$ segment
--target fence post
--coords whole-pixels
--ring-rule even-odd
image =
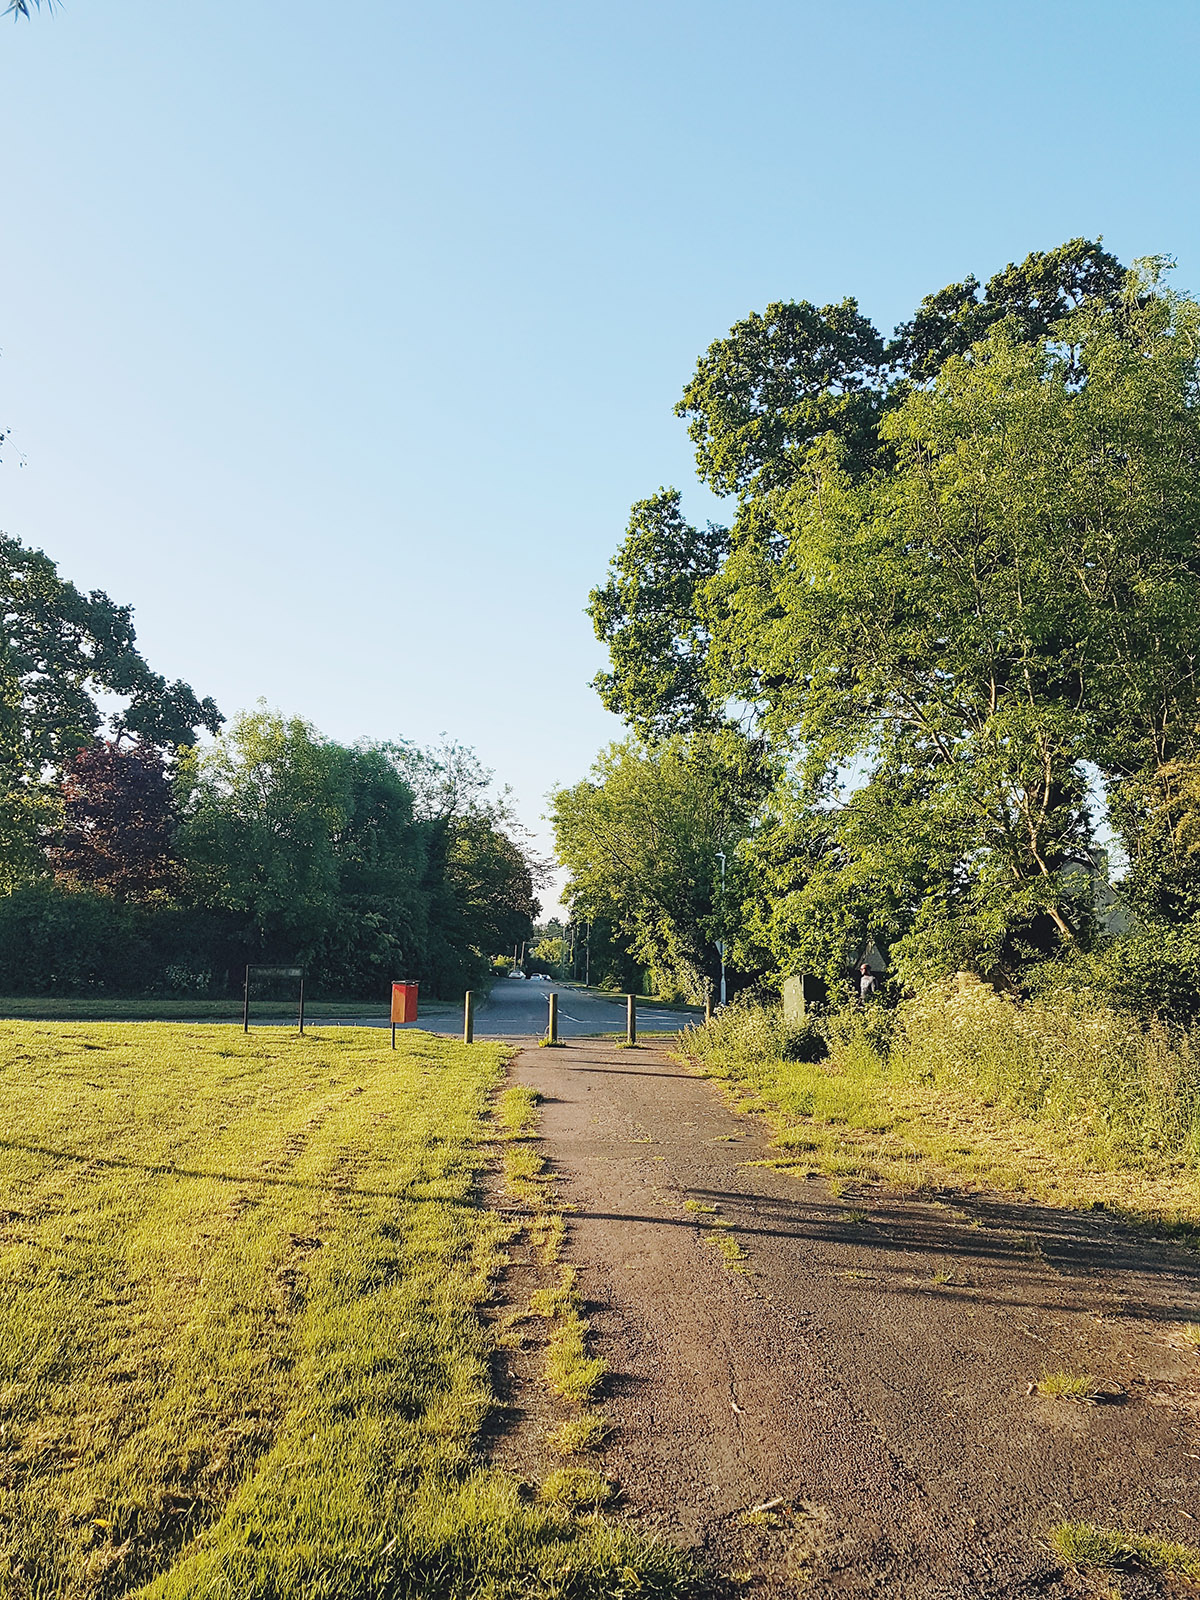
[[[636,1008],[636,997],[632,993],[627,995],[627,1043],[631,1046],[636,1045],[637,1033]]]
[[[472,991],[467,991],[464,998],[464,1022],[463,1043],[469,1045],[473,1043],[474,1023],[474,997]]]
[[[713,986],[711,978],[706,978],[704,985],[704,1008],[706,1025],[712,1021],[713,1013]]]
[[[247,965],[245,971],[244,990],[243,1013],[243,1032],[248,1034],[249,1020],[249,965]]]
[[[558,995],[555,991],[548,994],[548,1024],[547,1043],[555,1046],[558,1042]]]

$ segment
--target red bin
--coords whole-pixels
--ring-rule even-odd
[[[418,982],[394,982],[392,986],[391,1017],[391,1025],[395,1026],[417,1020],[418,1010]]]

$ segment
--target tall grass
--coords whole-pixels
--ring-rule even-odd
[[[965,1090],[1008,1106],[1032,1118],[1073,1130],[1104,1148],[1114,1160],[1135,1164],[1164,1155],[1195,1161],[1200,1153],[1200,1044],[1189,1031],[1153,1022],[1147,1025],[1099,1003],[1063,998],[1016,1005],[979,983],[959,991],[947,985],[907,1002],[898,1009],[889,1055],[889,1070],[910,1080]]]
[[[807,1152],[828,1171],[897,1176],[899,1161],[927,1161],[1019,1187],[1049,1188],[1065,1199],[1064,1185],[1086,1198],[1076,1179],[1089,1172],[1123,1172],[1176,1185],[1172,1195],[1128,1192],[1129,1209],[1200,1218],[1196,1173],[1200,1160],[1200,1039],[1184,1029],[1140,1021],[1100,1002],[1070,996],[1050,997],[1019,1005],[978,983],[941,985],[889,1011],[882,1007],[847,1010],[797,1028],[786,1026],[778,1009],[735,1004],[682,1036],[683,1050],[711,1073],[739,1082],[780,1118],[780,1143]],[[1112,1186],[1091,1192],[1091,1198],[1122,1199]]]

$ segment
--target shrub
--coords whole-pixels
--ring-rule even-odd
[[[1091,950],[1042,966],[1029,976],[1035,994],[1047,997],[1075,995],[1108,1003],[1143,1018],[1154,1016],[1170,1021],[1189,1022],[1200,1016],[1200,923],[1171,924],[1155,921]]]
[[[785,1022],[781,1008],[762,1005],[748,999],[740,998],[716,1011],[710,1023],[696,1025],[684,1030],[684,1042],[688,1052],[719,1072],[743,1061],[784,1060],[806,1062],[820,1061],[829,1054],[825,1023],[818,1017],[807,1017],[799,1025]]]

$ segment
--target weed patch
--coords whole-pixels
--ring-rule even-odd
[[[557,1469],[548,1474],[540,1487],[538,1497],[543,1502],[573,1512],[598,1509],[613,1498],[615,1491],[613,1484],[602,1474],[592,1469],[574,1467]]]
[[[1044,1396],[1080,1400],[1091,1399],[1097,1392],[1097,1383],[1093,1375],[1064,1372],[1060,1371],[1044,1375],[1038,1382],[1037,1387],[1039,1393]]]
[[[589,1411],[564,1423],[548,1437],[547,1444],[557,1454],[567,1456],[598,1448],[604,1443],[610,1431],[609,1424],[601,1412]]]
[[[607,1362],[601,1357],[589,1357],[586,1352],[586,1337],[590,1325],[573,1309],[567,1314],[551,1336],[546,1363],[546,1379],[550,1388],[564,1398],[584,1405],[592,1400],[608,1368]]]
[[[1048,1535],[1051,1546],[1062,1559],[1080,1569],[1096,1568],[1107,1569],[1135,1567],[1167,1575],[1179,1575],[1193,1580],[1200,1579],[1200,1551],[1186,1544],[1106,1529],[1082,1522],[1066,1522],[1053,1527]]]
[[[516,1085],[505,1089],[496,1099],[496,1119],[499,1126],[510,1139],[530,1135],[537,1125],[540,1096],[536,1090],[525,1086]]]

